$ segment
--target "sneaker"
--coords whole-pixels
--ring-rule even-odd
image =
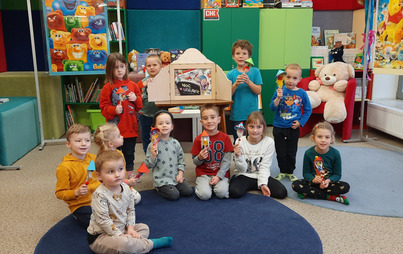
[[[348,199],[344,196],[337,196],[335,199],[335,201],[343,204],[349,205],[349,203]]]
[[[294,182],[292,181],[295,181],[299,179],[293,174],[286,174],[287,176],[290,180],[290,181]]]
[[[286,177],[286,174],[284,173],[280,173],[275,177],[273,178],[277,180],[280,181]]]
[[[298,197],[301,199],[305,199],[306,197],[306,196],[300,193],[298,193]]]

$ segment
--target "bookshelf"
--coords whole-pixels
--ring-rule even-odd
[[[80,123],[91,127],[91,121],[86,109],[99,109],[99,99],[101,90],[104,84],[104,75],[86,75],[84,76],[62,76],[62,82],[61,86],[63,98],[64,119],[66,132],[70,124],[76,123]]]
[[[109,43],[109,52],[119,52],[119,36],[123,37],[122,38],[122,53],[126,58],[128,53],[127,32],[127,10],[123,8],[120,8],[120,22],[118,21],[117,8],[115,7],[109,7],[107,8],[108,18],[108,35],[107,35]],[[118,30],[118,29],[119,23],[123,29],[123,34],[119,35]]]

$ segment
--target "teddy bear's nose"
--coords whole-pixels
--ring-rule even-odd
[[[330,78],[331,77],[326,77],[325,80],[329,80]]]

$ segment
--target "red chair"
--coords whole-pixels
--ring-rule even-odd
[[[347,115],[346,119],[342,122],[337,124],[332,124],[335,130],[336,134],[341,134],[343,141],[347,140],[351,138],[354,110],[355,97],[356,85],[356,80],[354,77],[353,79],[349,79],[345,94],[345,98],[344,102],[346,107]],[[311,132],[315,124],[319,122],[324,120],[323,115],[325,103],[322,102],[318,107],[312,110],[312,114],[307,122],[304,126],[300,128],[300,138]],[[309,82],[315,79],[315,77],[308,77],[302,79],[297,86],[298,87],[304,89],[306,92],[308,89]]]

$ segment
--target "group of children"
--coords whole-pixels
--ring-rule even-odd
[[[108,123],[99,127],[94,134],[94,142],[100,147],[97,156],[88,153],[91,145],[91,133],[88,127],[80,124],[73,124],[66,133],[66,146],[72,151],[63,160],[56,170],[57,179],[56,196],[67,202],[74,217],[80,225],[87,228],[89,246],[95,253],[118,253],[123,252],[148,253],[151,249],[171,246],[173,241],[171,237],[148,239],[149,229],[147,225],[135,222],[135,204],[141,201],[141,196],[133,187],[140,178],[133,175],[134,151],[137,135],[137,114],[141,128],[143,148],[146,155],[145,164],[152,172],[153,185],[159,195],[169,200],[192,196],[194,191],[184,177],[185,166],[183,150],[179,142],[170,135],[174,127],[174,119],[170,112],[158,109],[153,102],[148,101],[147,87],[163,66],[160,59],[153,54],[146,59],[146,68],[149,76],[143,80],[144,87],[141,91],[136,84],[128,79],[126,59],[120,54],[112,52],[107,59],[105,84],[102,90],[100,104],[101,111]],[[247,41],[239,40],[233,44],[232,54],[237,67],[226,75],[232,82],[231,130],[240,123],[245,123],[246,135],[239,138],[234,135],[234,146],[229,136],[217,128],[222,120],[217,105],[207,104],[200,107],[201,123],[209,138],[208,145],[202,139],[202,134],[196,137],[190,152],[196,169],[196,180],[194,192],[200,200],[209,200],[213,194],[219,198],[241,198],[248,190],[261,190],[263,195],[280,199],[287,197],[287,190],[280,181],[287,176],[292,182],[292,187],[298,194],[300,198],[311,198],[326,199],[348,204],[346,197],[341,195],[348,192],[349,184],[341,181],[341,161],[339,151],[329,146],[334,140],[334,129],[328,122],[318,123],[314,128],[310,139],[316,144],[305,152],[303,167],[304,179],[300,180],[293,174],[295,168],[299,134],[299,127],[305,124],[311,113],[310,103],[305,91],[296,87],[301,78],[301,68],[296,64],[291,64],[286,67],[285,87],[276,89],[269,106],[275,113],[273,133],[274,140],[266,135],[266,123],[263,116],[258,110],[258,96],[261,92],[262,79],[259,69],[255,67],[245,69],[247,59],[252,56],[252,45]],[[270,177],[270,168],[275,151],[281,174],[275,177]],[[158,143],[150,141],[150,131],[152,127],[158,128],[160,134]],[[235,164],[234,174],[230,179],[230,167],[233,160]],[[95,172],[92,171],[91,164],[95,165]]]

